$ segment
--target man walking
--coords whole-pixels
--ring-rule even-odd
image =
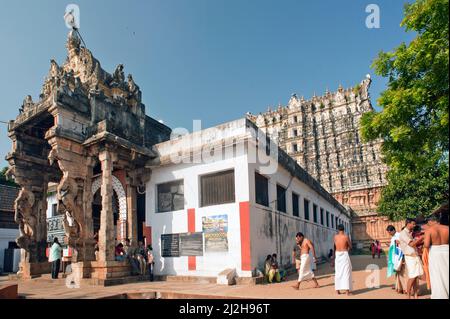
[[[449,227],[445,225],[441,225],[439,222],[439,218],[438,214],[434,214],[430,219],[428,223],[429,227],[425,233],[425,238],[424,247],[429,250],[429,263],[428,261],[431,289],[431,299],[448,299],[449,297]],[[448,214],[448,205],[445,207],[438,210],[442,211],[446,209],[446,213]]]
[[[408,218],[406,221],[406,226],[400,233],[399,237],[400,247],[404,255],[406,267],[406,272],[408,276],[407,289],[407,298],[410,299],[411,293],[414,290],[414,295],[417,300],[418,296],[418,278],[422,276],[424,272],[421,260],[417,253],[416,246],[422,243],[417,240],[414,240],[412,236],[412,232],[416,224],[415,219]]]
[[[344,226],[341,223],[338,227],[338,233],[334,237],[334,254],[332,264],[335,268],[335,289],[338,295],[341,290],[346,291],[347,295],[352,295],[352,266],[351,261],[349,255],[349,250],[351,250],[352,245],[349,237],[345,234],[344,230],[345,230]]]
[[[307,281],[312,280],[315,284],[315,289],[320,287],[317,281],[311,268],[311,262],[309,252],[311,251],[313,255],[313,260],[315,264],[317,259],[316,254],[313,243],[309,239],[305,238],[301,232],[296,233],[296,241],[300,248],[300,260],[299,275],[297,284],[292,287],[298,290],[302,281]]]

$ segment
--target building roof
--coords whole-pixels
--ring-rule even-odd
[[[194,152],[201,150],[203,145],[207,144],[212,145],[227,140],[237,141],[241,139],[249,138],[255,140],[264,136],[268,136],[253,122],[247,118],[243,118],[229,122],[213,127],[180,136],[177,138],[154,145],[155,149],[159,155],[158,161],[153,161],[151,166],[157,167],[157,166],[173,164],[172,159],[172,154],[181,152],[184,155],[182,150],[189,149]],[[343,214],[350,217],[350,211],[340,203],[315,179],[291,157],[278,146],[276,146],[277,150],[277,160],[279,164],[293,176],[307,185],[313,190],[325,199]]]
[[[15,200],[17,197],[20,189],[17,187],[5,185],[0,185],[0,211],[5,212],[14,212],[14,204]]]

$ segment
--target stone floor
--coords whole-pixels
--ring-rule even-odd
[[[272,298],[303,299],[344,299],[348,298],[357,299],[404,299],[405,295],[399,295],[392,290],[393,278],[386,278],[386,262],[385,258],[373,259],[369,256],[352,256],[354,295],[349,297],[342,295],[337,295],[334,289],[334,283],[333,270],[328,263],[320,265],[316,273],[321,288],[313,288],[313,282],[303,283],[299,291],[295,290],[291,287],[296,281],[295,275],[280,283],[251,286],[221,286],[209,283],[173,282],[145,282],[108,287],[82,286],[78,288],[67,288],[63,279],[53,280],[44,278],[25,281],[19,281],[19,295],[25,298],[51,299],[58,298],[102,298],[120,295],[124,293],[145,298],[146,292],[148,297],[154,292],[159,292],[163,298]],[[367,288],[365,283],[367,278],[371,273],[365,271],[368,264],[374,264],[381,268],[379,288]],[[429,293],[426,289],[425,284],[421,282],[421,298],[429,298]]]

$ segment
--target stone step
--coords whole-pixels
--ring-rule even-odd
[[[110,286],[127,284],[132,283],[143,282],[150,281],[148,276],[123,276],[125,277],[115,278],[100,279],[96,278],[86,279],[86,283],[89,283],[90,285],[101,286]]]

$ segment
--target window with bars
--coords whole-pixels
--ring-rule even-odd
[[[295,216],[299,217],[299,195],[295,193],[292,193],[292,200],[293,212],[293,216]]]
[[[321,225],[324,225],[324,209],[322,208],[320,208],[320,221]]]
[[[55,204],[52,204],[52,217],[56,216],[57,214],[58,216],[57,206],[56,202]]]
[[[278,184],[277,185],[277,210],[282,212],[286,213],[286,188]]]
[[[157,185],[157,211],[158,213],[180,210],[184,209],[184,189],[183,180],[178,180]]]
[[[304,215],[306,220],[309,220],[309,200],[305,199],[304,200]]]
[[[200,176],[201,195],[200,199],[201,207],[223,204],[227,203],[231,203],[235,201],[235,181],[234,170],[229,170],[221,172]]]
[[[269,185],[268,178],[256,172],[255,173],[255,202],[259,204],[268,207],[269,205],[269,198],[268,183]]]
[[[329,227],[330,225],[330,215],[329,211],[326,211],[326,226]]]
[[[316,204],[313,204],[313,220],[316,224],[318,221],[317,206]]]

